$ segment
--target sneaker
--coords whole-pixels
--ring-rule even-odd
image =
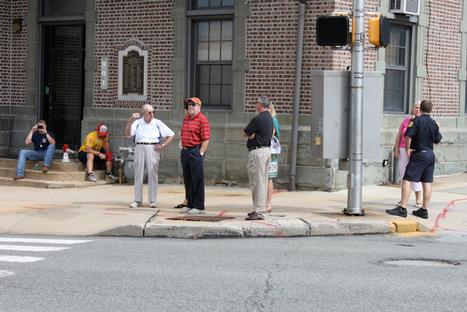
[[[16,175],[14,178],[14,180],[17,180],[24,179],[24,176],[20,176]]]
[[[247,218],[246,216],[245,220],[263,220],[265,219],[263,215],[259,213],[255,212],[250,212],[252,213],[248,213]]]
[[[87,180],[91,182],[96,182],[97,180],[96,176],[92,173],[89,173],[87,177]]]
[[[130,204],[129,207],[132,208],[136,208],[141,206],[141,203],[137,202],[134,202]]]
[[[406,208],[400,207],[402,206],[398,206],[392,209],[387,209],[386,211],[388,214],[403,217],[407,217],[407,212]]]
[[[183,213],[187,213],[193,208],[185,207],[181,209],[180,212]]]
[[[154,202],[150,202],[149,207],[152,208],[156,208],[156,203]]]
[[[105,179],[107,180],[105,181],[110,181],[114,182],[118,179],[111,173],[106,173]]]
[[[190,209],[187,213],[192,215],[197,214],[205,214],[205,211],[200,209],[194,208],[192,209]]]
[[[49,169],[47,166],[43,166],[42,168],[42,172],[45,173],[46,173],[50,170]]]
[[[428,213],[427,209],[422,208],[415,210],[411,213],[416,216],[424,219],[428,219]]]

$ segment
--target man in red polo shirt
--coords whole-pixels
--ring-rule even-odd
[[[210,128],[208,120],[205,115],[200,112],[201,108],[201,101],[198,97],[187,98],[188,114],[184,116],[181,132],[181,140],[182,146],[181,155],[181,159],[187,203],[186,207],[182,209],[182,212],[190,214],[199,214],[204,213],[205,207],[205,200],[203,158],[208,146],[210,137]]]

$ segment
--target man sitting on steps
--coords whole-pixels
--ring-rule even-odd
[[[83,144],[82,145],[79,150],[78,157],[79,160],[86,165],[87,180],[96,183],[97,179],[93,172],[94,166],[106,166],[106,180],[111,181],[115,181],[116,179],[112,173],[112,153],[110,150],[110,146],[108,136],[108,129],[103,123],[99,123],[95,131],[88,133]]]
[[[25,140],[26,145],[34,144],[34,150],[26,149],[22,149],[19,154],[16,172],[15,180],[24,179],[25,171],[26,160],[43,160],[42,172],[48,172],[54,153],[56,140],[55,142],[54,136],[51,132],[47,130],[47,126],[45,120],[40,120],[32,127]]]

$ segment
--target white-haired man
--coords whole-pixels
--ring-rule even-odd
[[[144,169],[147,168],[148,176],[148,195],[150,208],[156,208],[158,177],[158,169],[160,158],[160,152],[171,143],[174,137],[174,132],[160,120],[154,118],[154,110],[153,106],[147,104],[143,106],[143,118],[140,113],[133,113],[127,123],[126,132],[127,137],[134,137],[136,146],[135,147],[134,163],[135,167],[134,190],[134,201],[130,205],[131,209],[141,206],[143,201],[143,189]]]

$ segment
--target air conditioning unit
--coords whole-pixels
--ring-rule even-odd
[[[419,15],[420,7],[420,0],[390,0],[390,12],[398,14],[417,15]]]

